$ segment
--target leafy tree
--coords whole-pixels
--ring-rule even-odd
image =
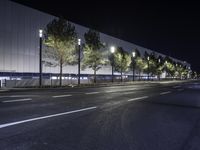
[[[151,53],[149,57],[149,71],[152,76],[157,74],[157,62],[158,64],[157,59],[155,53]]]
[[[105,61],[101,49],[103,46],[103,45],[100,40],[100,37],[99,32],[98,32],[94,30],[90,29],[87,33],[84,34],[85,42],[85,44],[83,50],[83,60],[82,69],[85,69],[87,67],[91,68],[94,72],[94,83],[96,83],[96,73],[105,63]]]
[[[159,81],[160,79],[160,75],[162,74],[164,67],[164,58],[162,56],[158,56],[156,64],[156,76],[157,74]]]
[[[172,59],[167,56],[166,56],[164,60],[165,60],[165,65],[164,63],[165,67],[164,67],[166,72],[168,75],[169,76],[174,77],[176,69],[175,66],[175,64]]]
[[[145,51],[143,60],[144,66],[143,71],[148,74],[148,78],[149,76],[151,67],[150,69],[150,55]],[[148,61],[148,59],[149,59],[149,60]]]
[[[115,71],[120,72],[121,74],[121,83],[122,81],[122,73],[126,71],[128,71],[129,67],[131,63],[131,57],[129,53],[125,51],[122,47],[118,47],[115,53],[114,54],[114,67]]]
[[[44,43],[47,47],[44,52],[46,57],[54,60],[60,68],[60,86],[62,86],[62,74],[63,66],[66,65],[70,65],[76,63],[77,58],[76,57],[76,49],[77,35],[75,29],[75,27],[70,23],[64,19],[62,18],[58,18],[60,19],[55,19],[48,23],[45,29],[45,38]]]
[[[135,52],[135,57],[133,58],[132,56],[130,57],[134,60],[132,60],[130,66],[130,70],[132,70],[133,72],[133,68],[135,72],[136,68],[137,70],[136,65],[137,59],[141,56],[139,50],[137,48],[134,50],[132,51]]]
[[[144,58],[140,57],[136,57],[135,62],[135,69],[138,71],[139,75],[139,81],[141,78],[141,71],[142,73],[145,68],[146,70],[147,65],[145,60],[144,62]]]

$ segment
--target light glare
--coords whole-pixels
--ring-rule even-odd
[[[115,47],[113,45],[110,50],[111,50],[111,53],[114,53],[115,51]]]
[[[41,28],[39,31],[39,37],[41,38],[43,35],[43,30]]]

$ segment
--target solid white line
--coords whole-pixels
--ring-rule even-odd
[[[143,99],[149,98],[149,96],[142,96],[144,97],[139,97],[127,100],[129,101],[133,101]]]
[[[4,103],[9,103],[16,102],[27,101],[31,101],[33,99],[29,98],[25,98],[27,99],[21,99],[13,100],[9,100],[1,101]]]
[[[56,114],[40,117],[35,118],[19,121],[10,123],[2,124],[0,125],[0,129],[3,128],[16,125],[20,124],[34,121],[41,120],[49,118],[56,117],[64,115],[66,115],[70,114],[84,111],[89,110],[95,109],[98,107],[87,107],[89,108],[85,108],[77,110],[66,112]]]
[[[90,92],[88,93],[84,93],[87,95],[93,94],[97,94],[101,92]]]
[[[58,95],[56,96],[51,96],[54,98],[67,97],[73,96],[71,95]]]
[[[171,91],[166,91],[168,92],[163,92],[159,94],[162,95],[163,95],[171,93]]]

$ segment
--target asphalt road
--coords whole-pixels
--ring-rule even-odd
[[[138,84],[126,86],[121,86],[90,88],[45,89],[0,91],[0,150],[200,150],[200,81],[193,81],[183,83],[168,83],[158,84],[152,83]]]

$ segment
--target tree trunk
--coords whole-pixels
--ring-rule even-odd
[[[121,83],[123,81],[122,76],[122,69],[121,72]]]
[[[139,82],[141,79],[141,71],[139,71]]]
[[[158,79],[160,82],[160,74],[158,74]]]
[[[60,76],[59,85],[61,88],[62,84],[62,72],[63,62],[61,58],[60,63]]]
[[[94,83],[96,83],[96,70],[94,70]]]

